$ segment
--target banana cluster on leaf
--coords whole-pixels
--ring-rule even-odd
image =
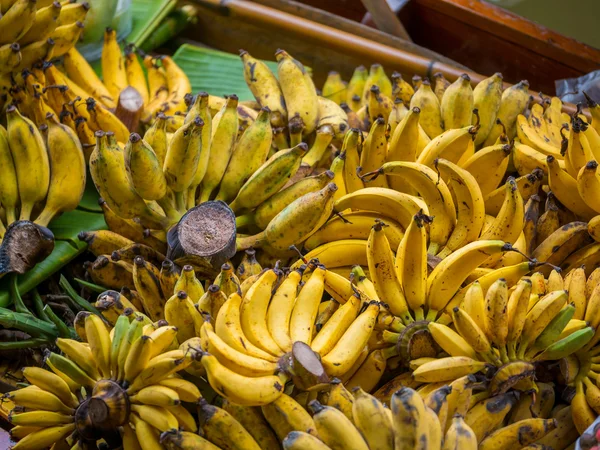
[[[111,332],[99,316],[80,313],[77,321],[81,326],[77,328],[82,341],[59,338],[56,343],[62,354],[51,352],[47,354],[45,363],[48,368],[26,367],[23,372],[29,386],[5,394],[16,406],[11,413],[10,420],[15,426],[11,431],[13,437],[19,439],[14,449],[41,449],[53,446],[82,449],[102,440],[115,449],[122,441],[125,449],[142,448],[160,448],[159,433],[174,430],[197,431],[196,421],[183,403],[198,401],[202,394],[194,384],[179,377],[177,373],[189,366],[198,355],[193,350],[176,348],[175,342],[177,328],[162,321],[153,322],[142,314],[120,315]]]

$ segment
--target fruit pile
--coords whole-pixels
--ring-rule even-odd
[[[451,84],[438,74],[433,87],[427,79],[406,83],[398,73],[389,79],[380,65],[356,69],[348,85],[332,72],[319,95],[306,68],[280,49],[277,74],[242,50],[245,78],[257,101],[241,103],[234,94],[222,99],[201,93],[191,97],[182,80],[173,99],[161,88],[161,101],[146,99],[141,121],[149,124],[144,133],[121,136],[111,128],[96,130],[89,165],[109,230],[80,233],[97,260],[85,264],[90,281],[106,289],[94,302],[102,317],[82,315],[74,325],[84,343],[59,338],[58,345],[65,357],[51,352],[46,363],[76,385],[77,402],[65,395],[63,421],[25,436],[18,448],[39,448],[64,439],[83,448],[102,437],[109,446],[150,449],[232,448],[339,449],[397,448],[569,448],[600,413],[600,231],[599,175],[600,141],[600,108],[589,98],[590,119],[581,108],[569,116],[557,97],[533,104],[525,81],[504,90],[499,73],[472,87],[466,74]],[[206,255],[194,235],[213,242],[229,217],[235,223],[233,252]],[[206,397],[195,394],[198,419],[177,401],[187,401],[174,385],[195,382]],[[110,98],[123,97],[130,82],[114,83],[104,79]],[[12,419],[44,406],[29,406],[18,397],[30,387],[7,396],[26,409]],[[193,226],[217,210],[218,226],[200,229]],[[109,409],[124,400],[130,407],[98,417],[100,401]]]

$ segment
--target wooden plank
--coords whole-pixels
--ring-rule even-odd
[[[408,41],[412,41],[403,25],[388,4],[386,0],[361,0],[369,12],[378,29],[389,34],[396,36]]]
[[[392,47],[398,48],[440,62],[467,70],[468,68],[444,56],[429,49],[391,35],[372,27],[359,23],[365,10],[360,0],[350,1],[346,0],[331,2],[313,2],[309,0],[298,1],[290,0],[254,0],[254,2],[271,7],[283,12],[297,16],[324,25]],[[345,14],[340,15],[336,14],[338,3],[349,7],[344,10]],[[352,12],[356,10],[364,11],[357,20],[353,20]]]
[[[461,22],[519,46],[529,49],[541,55],[559,62],[583,73],[587,73],[600,67],[600,50],[597,49],[556,32],[497,6],[478,0],[412,0],[416,3],[432,11],[437,11],[457,21]]]

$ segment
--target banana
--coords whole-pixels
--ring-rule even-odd
[[[309,404],[309,408],[313,411],[313,419],[320,439],[333,450],[348,450],[352,449],[361,450],[367,450],[369,447],[359,432],[348,418],[340,411],[334,408],[323,405],[316,400],[312,400]]]
[[[131,422],[135,428],[135,433],[136,441],[141,448],[141,442],[144,442],[145,447],[151,450],[159,450],[162,446],[159,440],[159,432],[151,425],[147,422],[139,418],[138,414],[130,414]]]
[[[535,341],[546,327],[565,305],[567,299],[567,295],[566,291],[555,291],[548,294],[541,299],[531,308],[527,314],[524,325],[519,346],[519,355],[523,355],[529,345],[534,343]]]
[[[200,117],[196,118],[184,125],[175,132],[169,144],[165,158],[163,170],[168,187],[175,193],[178,201],[178,209],[184,210],[183,195],[192,184],[199,162],[202,150],[202,135],[205,124]]]
[[[283,440],[290,432],[297,431],[305,432],[314,436],[317,436],[316,424],[306,410],[295,400],[286,394],[282,394],[273,402],[267,405],[261,407],[262,414],[280,440]]]
[[[372,275],[375,288],[380,298],[385,298],[390,310],[394,315],[398,316],[407,324],[413,321],[409,311],[407,302],[394,263],[389,243],[383,232],[383,222],[378,222],[372,227],[367,246],[367,259],[370,272]]]
[[[7,110],[7,134],[17,178],[21,207],[20,220],[28,220],[36,203],[43,201],[46,197],[50,183],[50,172],[49,159],[42,136],[30,120],[22,116],[14,106],[10,106]]]
[[[291,352],[293,343],[290,337],[290,319],[293,310],[299,283],[302,278],[302,270],[297,269],[293,271],[284,279],[275,292],[267,310],[267,327],[273,339],[284,352]]]
[[[197,357],[197,352],[193,349],[189,349],[185,352],[178,350],[166,353],[151,359],[129,387],[127,390],[128,395],[131,395],[143,388],[147,386],[155,384],[177,372],[188,368]]]
[[[283,353],[271,336],[268,330],[266,317],[269,302],[271,298],[271,292],[273,285],[277,279],[277,273],[271,269],[262,274],[258,280],[252,285],[244,297],[240,307],[240,315],[242,328],[249,341],[263,350],[275,356],[279,356]]]
[[[557,159],[551,155],[546,158],[548,169],[548,183],[552,191],[555,195],[557,199],[571,211],[584,219],[588,220],[596,215],[593,209],[585,203],[578,192],[576,179],[564,171],[560,169]]]
[[[275,373],[278,367],[276,363],[271,362],[248,355],[237,350],[231,347],[227,344],[216,334],[210,329],[208,325],[205,325],[205,331],[208,344],[208,350],[218,359],[221,364],[238,374],[250,377],[258,377],[272,375]]]
[[[185,291],[179,290],[176,294],[171,296],[165,303],[164,308],[165,319],[172,325],[177,327],[177,337],[179,342],[183,342],[197,335],[203,322],[200,314],[196,309],[193,302]]]
[[[35,223],[45,226],[59,213],[75,209],[81,200],[85,187],[86,178],[85,161],[81,145],[76,135],[70,128],[57,122],[53,116],[47,120],[46,144],[51,168],[50,181],[45,208],[36,219]]]
[[[104,34],[104,43],[102,53],[102,71],[104,79],[104,84],[110,93],[113,99],[117,101],[122,90],[128,86],[127,74],[123,55],[117,41],[117,35],[115,29],[107,28]]]
[[[208,354],[203,354],[201,361],[207,373],[209,383],[219,394],[240,405],[255,406],[261,406],[275,401],[283,393],[283,385],[281,379],[277,376],[273,375],[251,378],[236,373],[227,368],[220,363],[215,356]]]
[[[414,93],[414,90],[412,86],[402,78],[402,75],[398,72],[393,72],[391,77],[392,81],[392,92],[391,96],[395,102],[398,98],[405,104],[409,104],[412,97]]]
[[[322,355],[328,354],[333,348],[356,318],[360,308],[361,302],[359,298],[352,296],[335,311],[333,315],[315,336],[310,345],[313,351]]]
[[[357,428],[361,433],[370,449],[391,450],[394,448],[394,434],[392,424],[384,406],[378,399],[369,394],[359,387],[355,392],[355,400],[352,409],[353,421]]]
[[[313,82],[310,76],[304,67],[300,62],[293,58],[284,50],[279,49],[275,55],[278,65],[278,76],[279,82],[285,101],[290,132],[292,135],[295,128],[299,126],[303,128],[303,134],[310,134],[316,127],[319,114],[319,104],[315,87]]]
[[[580,197],[587,205],[597,212],[600,208],[600,201],[595,190],[600,189],[600,180],[598,177],[597,170],[598,164],[595,160],[591,160],[582,167],[577,177],[577,186]]]
[[[57,375],[49,371],[35,367],[27,367],[23,369],[23,374],[30,383],[45,391],[52,393],[62,401],[65,405],[69,405],[74,407],[78,404],[77,400],[73,398],[70,388],[64,380]],[[36,421],[26,422],[24,421],[25,417],[22,417],[18,424],[15,420],[12,422],[18,425],[35,425]],[[46,426],[57,425],[61,423],[69,423],[63,421],[45,425],[40,424],[37,426]],[[59,417],[53,416],[53,420]],[[35,417],[35,414],[29,417]]]
[[[415,162],[419,151],[418,141],[419,131],[419,123],[420,109],[416,107],[410,109],[397,126],[391,135],[385,161],[389,162],[402,161]],[[410,188],[410,184],[404,181],[402,178],[390,176],[386,178],[389,186],[398,191],[405,191]],[[374,170],[382,166],[380,165],[370,170]],[[371,136],[370,132],[367,141]],[[363,162],[363,167],[366,167]]]
[[[164,74],[166,79],[167,79],[168,95],[165,102],[168,105],[164,112],[168,115],[173,115],[177,113],[185,113],[187,106],[184,99],[186,95],[192,93],[191,85],[188,78],[181,68],[176,64],[170,56],[166,56],[162,55],[160,59],[165,72]],[[189,115],[185,118],[190,122],[192,118],[196,118]]]
[[[328,374],[332,376],[340,376],[345,374],[358,359],[363,348],[367,343],[375,325],[375,320],[379,311],[379,306],[378,302],[372,302],[363,313],[358,316],[346,330],[331,350],[327,354],[322,356],[322,362]]]
[[[152,264],[146,261],[140,256],[136,256],[134,260],[133,269],[133,279],[136,291],[140,294],[144,309],[150,318],[155,321],[159,320],[164,318],[164,308],[166,301],[162,294],[160,283],[160,271]]]
[[[320,267],[316,267],[310,277],[301,289],[295,303],[290,317],[289,328],[290,338],[293,343],[300,341],[310,345],[312,340],[314,323],[318,313],[319,304],[324,291],[324,282],[325,270]]]
[[[476,147],[480,145],[484,142],[491,131],[495,123],[497,114],[500,107],[502,94],[502,76],[499,72],[477,84],[473,91],[473,105],[478,111],[480,122],[480,130],[477,135],[475,142]]]
[[[441,103],[445,92],[451,84],[444,76],[441,72],[436,72],[433,76],[435,80],[434,85],[434,91],[441,105]]]
[[[57,345],[62,352],[90,377],[95,380],[100,379],[100,376],[95,358],[89,347],[85,346],[81,343],[70,339],[58,338],[57,341]]]
[[[4,127],[0,126],[0,164],[3,168],[3,175],[0,181],[0,202],[5,210],[7,225],[16,220],[17,208],[19,200],[19,191],[17,181],[17,175],[13,158],[9,145],[8,133]]]
[[[364,104],[368,102],[372,86],[375,85],[380,88],[382,93],[388,97],[392,97],[392,83],[386,74],[383,67],[379,64],[375,63],[370,66],[369,73],[365,81],[362,93],[362,103]]]
[[[554,264],[561,264],[567,256],[567,255],[580,248],[588,242],[589,238],[587,234],[587,224],[584,222],[572,222],[559,228],[540,242],[537,248],[532,252],[532,256],[540,261],[545,261]]]
[[[505,174],[512,149],[511,145],[503,145],[501,144],[483,148],[461,165],[466,170],[470,172],[476,179],[484,196],[486,196],[498,187]]]
[[[448,86],[445,90],[442,98],[440,104],[442,119],[445,129],[462,128],[471,125],[472,113],[474,105],[474,94],[471,85],[470,77],[466,74],[462,74],[456,81]]]
[[[433,317],[444,308],[473,269],[477,267],[486,260],[489,256],[496,255],[504,251],[510,250],[511,245],[503,241],[495,240],[480,240],[468,244],[453,253],[440,262],[430,274],[427,281],[428,317]]]
[[[179,431],[171,430],[160,435],[160,446],[164,445],[169,450],[192,449],[197,448],[207,450],[217,450],[220,448],[210,442],[197,434],[193,432],[185,431]],[[129,447],[124,446],[124,450]]]
[[[359,129],[352,129],[345,135],[340,156],[344,162],[343,174],[344,184],[347,192],[350,193],[357,191],[365,187],[363,181],[360,177],[357,172],[359,165],[359,155],[358,153],[360,144],[359,140],[363,138]]]
[[[20,48],[20,62],[17,66],[13,68],[13,72],[17,72],[32,66],[43,61],[49,60],[52,58],[55,44],[54,40],[47,38],[47,39],[34,42],[25,46],[25,45]],[[18,59],[18,54],[12,54],[11,59]],[[8,62],[7,66],[12,66],[12,63]]]
[[[140,62],[133,46],[128,44],[125,48],[124,57],[125,68],[128,85],[134,88],[139,94],[143,102],[143,105],[147,105],[150,100],[148,87],[142,66]]]
[[[334,208],[337,212],[341,212],[349,208],[353,209],[376,212],[383,215],[382,219],[384,220],[388,217],[399,222],[402,227],[406,229],[409,225],[413,216],[422,209],[424,214],[429,214],[426,204],[416,197],[385,188],[367,187],[356,192],[348,194],[336,201]]]
[[[383,165],[387,156],[387,147],[386,126],[385,121],[381,118],[377,118],[374,122],[368,135],[363,145],[363,149],[360,158],[360,165],[363,171],[368,173],[377,169]],[[374,187],[389,187],[385,178],[377,178],[370,183]]]
[[[205,293],[203,286],[197,278],[196,278],[194,270],[191,265],[185,265],[182,270],[180,275],[174,287],[173,293],[184,291],[195,305]]]
[[[426,145],[418,156],[417,163],[423,164],[429,167],[434,167],[435,160],[443,158],[461,166],[459,162],[465,160],[474,154],[473,138],[477,135],[478,128],[475,126],[463,127],[465,128],[447,130],[441,134],[435,137]]]
[[[34,24],[18,41],[20,45],[24,47],[37,41],[45,41],[53,32],[57,26],[63,25],[59,20],[59,16],[62,15],[62,7],[59,2],[53,2],[49,5],[42,8],[38,7],[35,14]]]
[[[12,447],[18,450],[25,450],[35,448],[45,448],[65,438],[73,432],[75,428],[75,423],[70,424],[49,427],[40,429],[29,434],[20,440],[20,441]]]
[[[11,400],[16,405],[33,410],[37,410],[59,412],[68,415],[73,415],[74,409],[64,404],[56,395],[39,388],[36,386],[32,386],[9,392],[5,397]]]
[[[452,232],[446,244],[447,250],[442,254],[446,254],[448,250],[454,251],[468,243],[475,241],[479,236],[485,220],[485,215],[484,208],[488,205],[484,201],[482,193],[476,180],[468,171],[449,161],[444,159],[437,159],[435,167],[447,181],[447,185],[453,194],[457,208],[456,219],[456,223]]]
[[[584,328],[574,332],[550,345],[539,355],[535,358],[537,361],[554,360],[558,360],[577,352],[579,350],[588,344],[594,337],[595,332],[593,328],[589,327]]]
[[[249,407],[237,405],[225,399],[223,401],[222,408],[237,420],[243,427],[254,439],[261,448],[274,449],[279,447],[279,442],[275,434],[265,419],[261,411],[258,407]]]
[[[8,73],[12,70],[16,69],[21,63],[22,59],[22,55],[20,51],[21,46],[17,43],[13,43],[11,44],[7,44],[0,46],[0,62],[2,62],[3,66],[0,70],[0,74]],[[21,106],[25,109],[25,104]]]
[[[477,354],[473,347],[460,335],[447,326],[433,322],[428,323],[428,329],[434,339],[443,350],[451,356],[465,356],[473,359],[477,359]]]
[[[449,237],[456,221],[456,213],[454,203],[450,191],[442,179],[441,181],[435,171],[424,165],[416,163],[406,162],[390,162],[383,165],[378,171],[379,174],[398,176],[409,182],[419,193],[428,206],[429,212],[435,219],[430,225],[430,252],[437,253],[436,249],[445,244]]]
[[[234,293],[228,299],[220,310],[217,316],[215,326],[215,330],[218,336],[230,346],[235,349],[248,355],[274,362],[276,358],[265,351],[253,345],[244,334],[242,329],[239,312],[241,301],[240,294]]]
[[[516,133],[516,124],[517,116],[522,113],[527,106],[530,100],[529,89],[529,84],[525,79],[506,89],[502,94],[499,108],[496,117],[500,120],[500,124],[496,123],[492,128],[484,142],[484,146],[489,146],[494,144],[502,132],[502,123],[506,128],[509,139],[513,138]]]
[[[415,380],[431,383],[434,382],[449,381],[466,375],[473,374],[482,370],[486,367],[487,363],[474,360],[471,358],[463,356],[450,357],[438,359],[428,362],[418,367],[413,373]]]
[[[144,65],[148,76],[149,98],[151,99],[144,109],[142,116],[142,122],[149,122],[160,110],[164,110],[168,106],[166,102],[169,95],[168,84],[165,71],[163,67],[159,67],[157,61],[149,55],[146,55],[143,60]]]
[[[266,160],[272,141],[272,134],[268,109],[263,108],[259,114],[256,121],[249,127],[245,131],[236,145],[221,181],[219,192],[217,196],[217,200],[230,201],[235,197],[242,186],[250,177]]]
[[[427,231],[425,226],[430,221],[430,217],[418,214],[413,217],[413,220],[406,231],[406,233],[399,246],[396,254],[395,267],[396,274],[407,303],[415,315],[415,320],[422,320],[424,316],[424,310],[426,302],[426,298],[427,276],[428,272],[427,263]]]
[[[180,404],[180,400],[177,392],[167,387],[160,385],[154,385],[143,388],[134,395],[129,398],[134,403],[140,403],[146,405],[166,408]]]
[[[17,414],[12,414],[8,417],[11,423],[18,426],[27,426],[50,427],[72,423],[75,418],[63,414],[47,411],[31,411]]]
[[[367,78],[368,78],[368,73],[365,67],[361,65],[361,66],[356,67],[348,84],[346,91],[346,96],[345,101],[352,109],[354,111],[358,110],[360,106],[361,97],[364,91]],[[358,101],[353,99],[358,96]]]
[[[317,130],[329,127],[333,133],[336,142],[341,142],[343,139],[345,134],[350,128],[348,115],[341,106],[333,101],[318,95],[318,117]]]
[[[391,396],[390,404],[391,406],[394,435],[395,448],[427,448],[427,439],[428,435],[427,422],[427,413],[421,396],[414,390],[408,387],[402,387]]]
[[[35,0],[16,0],[12,6],[5,11],[0,19],[0,44],[16,42],[25,35],[34,24],[37,10]]]
[[[515,181],[518,189],[524,202],[528,201],[530,197],[538,192],[543,178],[543,172],[539,169],[535,169],[532,173],[516,178]],[[503,185],[485,196],[485,204],[486,214],[497,216],[502,206],[505,196],[505,189]]]
[[[299,431],[291,431],[285,438],[282,442],[283,450],[301,450],[309,448],[315,450],[330,450],[330,447],[325,444],[319,439],[305,432]]]
[[[279,151],[268,160],[260,167],[252,175],[239,190],[238,194],[230,204],[230,208],[235,212],[241,210],[248,210],[254,208],[279,191],[297,171],[300,166],[302,157],[307,152],[308,148],[306,144],[302,143],[293,148]]]
[[[425,78],[410,100],[410,110],[416,107],[420,109],[419,123],[431,140],[443,133],[443,121],[440,109],[440,102],[431,88],[429,80]]]
[[[471,428],[467,425],[462,417],[457,415],[452,418],[452,423],[445,435],[443,450],[456,450],[460,449],[471,450],[476,450],[478,447],[477,438]]]
[[[558,424],[556,419],[543,419],[533,418],[531,419],[525,419],[509,425],[494,432],[482,441],[479,448],[483,450],[494,449],[510,449],[516,446],[526,446],[535,442],[549,433],[556,428]]]

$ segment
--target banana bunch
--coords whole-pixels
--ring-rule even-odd
[[[319,96],[309,72],[302,63],[295,59],[284,50],[280,49],[274,54],[278,64],[277,77],[265,63],[252,57],[247,51],[243,50],[239,53],[243,63],[245,79],[259,106],[271,110],[271,124],[273,128],[275,145],[280,150],[295,146],[304,141],[314,141],[313,146],[303,160],[309,167],[313,167],[326,155],[325,151],[331,141],[340,142],[349,128],[348,118],[346,113],[332,97],[339,96],[338,92],[330,92],[338,88],[329,86],[324,92],[323,96]]]
[[[19,220],[35,220],[36,224],[45,227],[55,217],[61,213],[75,209],[83,195],[86,179],[86,170],[83,151],[79,140],[72,130],[59,122],[55,115],[48,113],[39,129],[13,105],[7,109],[7,128],[0,126],[0,164],[2,168],[2,176],[0,182],[0,203],[3,213],[0,219],[0,239],[5,235],[6,227]]]
[[[102,439],[112,446],[122,444],[124,449],[147,448],[162,448],[159,441],[159,433],[174,430],[197,431],[196,420],[181,402],[195,402],[202,396],[194,384],[179,377],[177,373],[189,366],[198,355],[191,349],[179,349],[174,343],[178,330],[164,321],[153,322],[145,315],[129,311],[119,317],[110,332],[99,316],[81,313],[76,320],[76,328],[83,342],[59,338],[56,343],[62,354],[49,352],[46,358],[47,369],[26,366],[24,376],[31,385],[5,394],[16,406],[11,413],[10,420],[15,426],[11,433],[20,439],[14,449],[42,449],[53,445],[71,448],[84,448]]]
[[[89,3],[85,2],[79,3],[67,1],[48,1],[38,2],[30,0],[7,0],[2,2],[0,10],[0,94],[4,95],[10,80],[11,73],[16,73],[29,68],[41,60],[48,60],[61,57],[74,47],[83,30],[83,23],[90,8]]]

